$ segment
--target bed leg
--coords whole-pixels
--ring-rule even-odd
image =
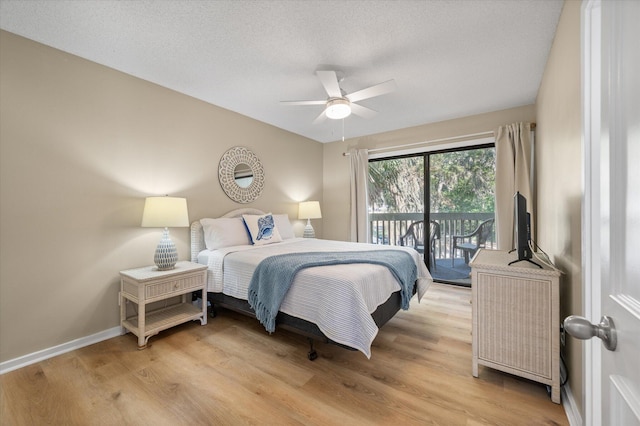
[[[318,356],[317,351],[314,349],[313,344],[314,342],[312,338],[308,338],[309,343],[310,345],[310,349],[308,353],[308,358],[310,361],[314,361]]]
[[[214,318],[217,316],[217,312],[215,308],[215,306],[211,297],[208,292],[207,294],[207,299],[209,316],[212,318]]]
[[[208,303],[207,308],[209,315],[211,318],[215,318],[217,314],[212,302],[209,299],[209,295],[207,292],[207,296],[206,301],[202,294],[202,290],[197,290],[199,291],[193,291],[191,294],[192,299],[190,300],[194,301],[198,299],[201,299],[202,303]]]

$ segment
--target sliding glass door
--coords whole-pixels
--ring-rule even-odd
[[[432,247],[434,261],[430,270],[434,278],[446,282],[470,286],[470,268],[468,263],[479,247],[493,247],[495,240],[493,226],[494,211],[495,167],[495,150],[492,145],[463,150],[429,153],[429,220],[438,229]]]
[[[400,157],[370,160],[369,168],[370,182],[369,212],[372,243],[411,246],[422,253],[434,279],[438,281],[462,285],[470,285],[470,270],[468,263],[479,247],[493,248],[495,244],[495,233],[492,220],[494,216],[495,158],[494,145],[484,145],[471,148],[437,151]]]
[[[372,243],[396,245],[410,245],[423,250],[424,239],[417,236],[417,240],[407,241],[406,233],[410,225],[425,220],[425,159],[423,155],[417,156],[391,158],[369,161],[369,214],[371,226]]]

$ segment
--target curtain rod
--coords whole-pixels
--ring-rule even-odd
[[[485,136],[493,135],[493,131],[488,131],[477,133],[451,137],[432,140],[414,143],[393,146],[385,147],[370,149],[368,151],[369,153],[387,150],[393,150],[397,149],[423,145],[428,146],[436,143],[449,141],[454,140],[460,140],[472,137]],[[343,152],[343,156],[350,156],[349,152]]]
[[[494,131],[486,131],[477,133],[451,137],[445,138],[436,139],[427,141],[408,144],[392,146],[387,147],[375,148],[368,150],[369,153],[374,152],[389,150],[393,150],[401,148],[405,148],[415,146],[424,145],[426,146],[442,142],[450,141],[455,140],[462,140],[473,137],[486,136],[490,136],[494,134]],[[537,123],[531,123],[531,130],[535,129]],[[348,156],[351,155],[347,152],[343,152],[343,156]]]

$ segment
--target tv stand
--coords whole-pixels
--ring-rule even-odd
[[[484,376],[486,381],[492,378],[479,369],[480,365],[539,382],[551,387],[551,401],[560,404],[560,351],[559,286],[560,272],[545,265],[540,269],[526,263],[510,266],[506,265],[511,261],[517,261],[517,256],[503,251],[480,249],[470,263],[472,270],[472,373],[474,377]]]
[[[518,260],[514,260],[508,263],[509,266],[518,262],[526,261],[531,263],[542,269],[544,268],[539,264],[535,262],[530,259],[516,259]]]
[[[527,261],[537,266],[542,269],[544,268],[539,264],[531,260],[529,259],[531,258],[525,258],[523,259],[517,259],[512,261],[508,263],[509,266],[518,262],[525,261]],[[509,254],[514,252],[517,249],[513,249],[508,252]]]

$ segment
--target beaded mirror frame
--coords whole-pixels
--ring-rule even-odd
[[[249,203],[257,199],[261,194],[264,188],[264,172],[262,164],[256,155],[250,150],[244,147],[238,147],[232,148],[225,152],[220,161],[218,173],[219,181],[226,195],[235,202],[244,204]],[[251,169],[252,175],[252,179],[250,184],[245,186],[240,186],[236,179],[236,168],[240,165],[246,165]]]

